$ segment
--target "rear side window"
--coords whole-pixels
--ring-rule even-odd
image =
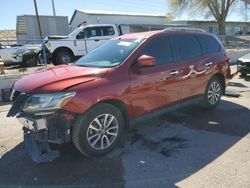
[[[200,45],[197,39],[192,35],[175,35],[177,36],[173,36],[174,44],[175,42],[176,50],[177,60],[183,60],[193,58],[201,55],[202,53]]]
[[[172,51],[172,47],[170,38],[165,36],[161,36],[154,39],[149,42],[141,53],[141,55],[147,55],[155,57],[156,61],[156,63],[160,65],[169,63],[173,61]]]
[[[199,41],[205,54],[209,54],[219,52],[221,50],[221,46],[216,39],[211,36],[205,35],[199,35],[198,38]]]
[[[103,36],[110,36],[115,34],[114,31],[113,27],[109,26],[104,26],[106,27],[102,27],[101,30]]]

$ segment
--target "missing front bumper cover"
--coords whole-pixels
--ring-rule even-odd
[[[24,133],[24,138],[25,150],[26,152],[34,162],[38,163],[42,163],[52,161],[60,156],[60,152],[56,150],[51,150],[49,145],[47,141],[46,140],[46,132],[37,133],[29,130],[30,129],[25,128],[23,129]],[[42,137],[44,137],[44,141],[41,140]],[[39,135],[39,138],[37,134],[42,134],[44,135]]]

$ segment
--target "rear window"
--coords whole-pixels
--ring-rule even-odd
[[[199,43],[197,39],[192,35],[175,35],[177,36],[173,36],[173,38],[176,48],[177,56],[177,60],[181,60],[193,58],[201,55],[202,53],[202,51]]]
[[[197,36],[200,43],[205,54],[209,54],[219,52],[221,50],[221,46],[215,38],[211,36],[205,35],[200,35],[198,36]]]

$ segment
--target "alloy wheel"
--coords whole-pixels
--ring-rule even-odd
[[[209,87],[208,92],[208,100],[210,104],[214,105],[220,100],[221,94],[221,87],[219,83],[215,81],[214,82],[213,81]]]
[[[87,139],[88,143],[93,149],[98,150],[103,150],[109,147],[116,139],[118,135],[119,129],[119,125],[117,120],[116,117],[111,114],[102,114],[95,118],[90,124],[87,131]]]

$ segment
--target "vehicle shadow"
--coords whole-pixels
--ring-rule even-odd
[[[12,185],[19,186],[29,185],[33,186],[38,185],[62,186],[63,185],[81,187],[175,187],[176,183],[181,181],[192,175],[215,160],[234,145],[250,131],[249,123],[250,121],[250,114],[249,109],[234,103],[222,100],[219,106],[213,110],[206,110],[194,105],[135,124],[133,126],[126,136],[124,145],[116,149],[108,156],[101,158],[93,159],[82,156],[71,144],[60,147],[61,157],[52,162],[38,165],[30,160],[23,150],[23,142],[8,152],[4,154],[0,160],[0,185]]]
[[[81,187],[123,187],[123,169],[121,165],[121,159],[118,157],[114,159],[106,158],[108,157],[93,159],[85,157],[77,151],[73,145],[69,144],[59,147],[61,153],[61,157],[53,161],[42,164],[37,164],[30,159],[24,151],[24,144],[22,142],[10,151],[3,155],[0,161],[0,186],[37,186],[37,185],[44,186],[54,186],[62,187],[60,186]]]

